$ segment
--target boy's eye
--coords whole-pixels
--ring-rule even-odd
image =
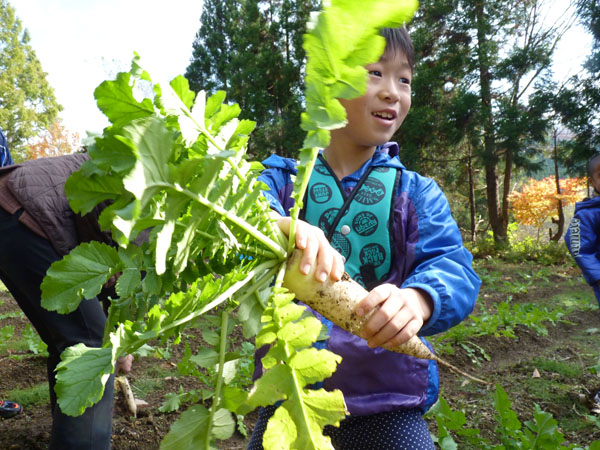
[[[373,75],[379,77],[383,76],[381,75],[383,74],[379,71],[375,70],[371,70],[370,72],[369,70],[369,75]]]
[[[411,84],[411,80],[407,78],[400,78],[400,80],[399,80],[402,84],[406,84],[410,85]]]

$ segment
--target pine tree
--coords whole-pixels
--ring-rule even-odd
[[[239,103],[242,110],[241,118],[257,121],[257,125],[249,145],[249,153],[261,160],[272,153],[293,157],[302,144],[304,134],[299,125],[303,94],[303,75],[304,51],[302,47],[302,38],[310,12],[318,7],[316,0],[228,0],[224,1],[206,0],[201,20],[202,25],[196,36],[193,58],[186,72],[193,90],[204,89],[210,94],[218,90],[226,90],[230,101]]]
[[[33,49],[29,44],[29,35],[15,15],[15,11],[6,0],[0,0],[0,127],[5,132],[11,153],[19,160],[24,158],[26,141],[48,127],[56,121],[59,112],[62,108],[56,101],[53,89],[49,84]]]
[[[409,122],[399,130],[400,139],[409,147],[444,165],[449,161],[466,167],[471,151],[485,174],[485,193],[487,216],[496,241],[500,243],[506,242],[509,215],[507,198],[515,168],[531,168],[538,144],[547,138],[548,122],[544,105],[540,102],[530,102],[528,96],[549,73],[554,47],[566,29],[567,23],[563,22],[549,26],[542,24],[544,0],[422,0],[419,15],[412,24],[418,56],[422,59],[415,71],[413,86],[413,110],[409,116],[414,124],[405,141],[403,135]]]

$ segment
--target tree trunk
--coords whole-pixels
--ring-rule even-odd
[[[505,167],[504,178],[503,193],[501,201],[502,202],[501,217],[502,224],[505,230],[508,228],[509,216],[509,207],[508,196],[510,193],[511,180],[512,176],[513,162],[513,154],[511,149],[506,149],[505,156]]]
[[[561,239],[564,229],[564,221],[565,221],[563,208],[561,199],[559,198],[557,202],[558,219],[554,218],[553,217],[552,222],[557,225],[557,230],[555,234],[552,233],[552,229],[549,230],[550,234],[550,240],[557,242]],[[558,130],[554,129],[554,165],[555,173],[556,191],[559,196],[561,193],[559,172],[558,159],[557,132]]]
[[[476,228],[475,205],[475,192],[474,187],[472,159],[471,145],[469,143],[468,148],[468,166],[469,188],[469,198],[470,210],[471,232],[471,241],[474,242],[476,238]]]
[[[484,14],[484,2],[480,0],[475,4],[477,35],[478,40],[477,48],[480,82],[480,93],[482,108],[484,135],[484,161],[487,187],[486,185],[488,216],[495,242],[501,245],[507,241],[507,230],[498,208],[497,169],[497,157],[495,149],[494,128],[492,109],[491,78],[487,46],[486,25]]]

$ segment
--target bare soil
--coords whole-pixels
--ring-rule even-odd
[[[532,419],[534,404],[551,413],[558,420],[567,442],[587,445],[600,438],[600,428],[589,420],[593,396],[600,388],[600,378],[589,371],[589,367],[598,364],[598,333],[600,326],[600,311],[589,308],[585,311],[575,310],[556,324],[547,323],[548,333],[545,337],[529,328],[518,326],[515,331],[517,338],[489,335],[469,340],[489,356],[489,360],[469,353],[457,344],[454,354],[441,355],[444,359],[466,371],[500,385],[506,390],[522,423]],[[195,379],[178,375],[174,367],[183,349],[173,348],[169,359],[150,357],[138,358],[128,378],[135,395],[149,403],[150,407],[134,419],[125,411],[120,393],[115,396],[112,448],[116,450],[158,449],[161,441],[181,412],[163,413],[158,410],[167,393],[178,391],[181,385],[185,389],[201,387]],[[453,408],[465,411],[471,428],[478,428],[492,440],[495,435],[493,388],[467,382],[461,377],[440,367],[442,395]],[[46,449],[52,424],[47,401],[26,406],[20,416],[0,421],[1,449]],[[45,359],[27,351],[0,354],[0,399],[13,389],[26,389],[46,383]],[[552,275],[542,282],[530,284],[526,291],[512,295],[514,302],[543,304],[558,295],[584,295],[593,296],[576,269],[572,268],[551,269]],[[478,303],[488,310],[508,297],[503,288],[514,282],[524,283],[523,274],[533,269],[516,266],[487,266],[480,264],[479,269],[501,272],[502,276],[494,282],[483,286]],[[0,292],[0,327],[14,325],[16,340],[27,323],[26,318],[4,317],[7,313],[20,311],[7,292]],[[228,450],[245,449],[249,439],[236,432],[232,438],[219,443],[219,448]],[[548,360],[578,368],[575,374],[567,375],[547,364]],[[245,417],[244,424],[250,434],[256,419],[256,411]],[[432,433],[436,432],[435,420],[429,417]]]

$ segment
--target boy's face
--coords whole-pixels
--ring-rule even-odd
[[[361,97],[351,100],[339,99],[346,110],[348,123],[343,129],[335,130],[335,134],[347,141],[346,145],[372,148],[388,142],[404,120],[411,106],[411,88],[412,72],[406,56],[403,52],[392,53],[386,52],[378,62],[366,66],[369,76],[367,92]]]
[[[600,192],[600,159],[596,160],[591,168],[590,175],[590,182],[596,192]]]

